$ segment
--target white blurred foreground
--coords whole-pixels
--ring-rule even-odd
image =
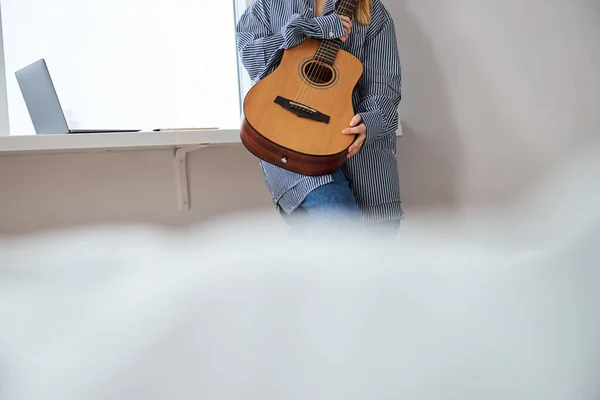
[[[289,239],[277,224],[263,223],[260,215],[221,221],[191,232],[169,232],[146,227],[116,228],[64,232],[0,241],[0,400],[61,399],[348,400],[352,399],[463,400],[592,400],[600,398],[600,152],[591,146],[583,156],[555,170],[549,179],[526,195],[522,203],[472,216],[468,228],[443,217],[421,219],[408,215],[399,237],[391,242],[349,231],[345,240]]]

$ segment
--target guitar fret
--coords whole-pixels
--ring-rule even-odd
[[[337,56],[337,53],[324,53],[317,55],[317,57],[316,57],[318,60],[326,62],[330,64],[333,64]]]
[[[335,48],[323,46],[320,46],[319,49],[319,51],[327,53],[338,53],[336,52],[340,49],[339,48]]]
[[[341,45],[341,44],[325,42],[322,42],[320,46],[320,49],[323,49],[329,51],[337,51],[340,49]]]
[[[330,65],[334,63],[338,53],[342,46],[341,40],[338,39],[334,40],[323,40],[315,56],[315,60],[326,63]],[[354,16],[355,9],[357,4],[357,0],[341,0],[336,11],[338,14],[347,16],[351,18]]]
[[[322,41],[321,47],[337,51],[341,46],[341,41],[339,42],[332,42],[324,41],[323,43]]]
[[[331,57],[335,58],[337,56],[337,52],[333,51],[322,51],[317,54],[326,57]]]
[[[351,16],[354,11],[354,8],[348,9],[347,9],[343,6],[338,9],[338,13],[347,16]]]
[[[322,55],[324,56],[316,57],[317,61],[318,61],[324,62],[332,65],[335,60],[335,56],[331,55]]]
[[[336,52],[340,49],[339,48],[338,46],[334,47],[322,46],[320,48],[321,51],[330,52]]]
[[[356,0],[342,0],[339,5],[338,8],[337,12],[344,15],[349,16],[353,14],[356,7]]]

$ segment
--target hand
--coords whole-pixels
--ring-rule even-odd
[[[351,158],[359,152],[363,146],[366,140],[367,136],[367,129],[360,115],[356,115],[350,122],[350,128],[346,129],[341,132],[344,134],[350,134],[357,135],[355,140],[348,150],[347,158]]]
[[[343,36],[339,39],[344,43],[347,39],[349,34],[350,34],[352,27],[352,21],[349,17],[340,15],[340,18],[342,22],[344,29],[344,36]]]

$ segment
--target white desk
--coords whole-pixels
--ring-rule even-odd
[[[239,129],[219,130],[207,130],[148,132],[120,133],[85,134],[38,135],[14,136],[0,136],[0,155],[34,152],[59,152],[104,150],[166,148],[170,147],[177,148],[202,145],[241,144]],[[396,135],[402,136],[402,129],[401,124]]]
[[[0,136],[0,155],[34,152],[54,152],[104,150],[133,149],[162,148],[171,147],[178,148],[197,145],[227,144],[240,143],[239,130],[197,130],[195,131],[180,131],[117,133],[81,134],[39,135],[13,136]]]

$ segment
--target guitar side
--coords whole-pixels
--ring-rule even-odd
[[[307,175],[321,175],[330,173],[341,167],[345,161],[348,148],[354,140],[354,136],[341,133],[349,124],[354,115],[352,96],[355,87],[362,74],[362,64],[358,59],[348,52],[340,50],[333,65],[314,62],[314,56],[320,44],[317,40],[307,39],[300,45],[285,51],[280,64],[277,69],[250,89],[244,101],[244,119],[241,130],[241,141],[249,151],[259,158],[292,171]]]

